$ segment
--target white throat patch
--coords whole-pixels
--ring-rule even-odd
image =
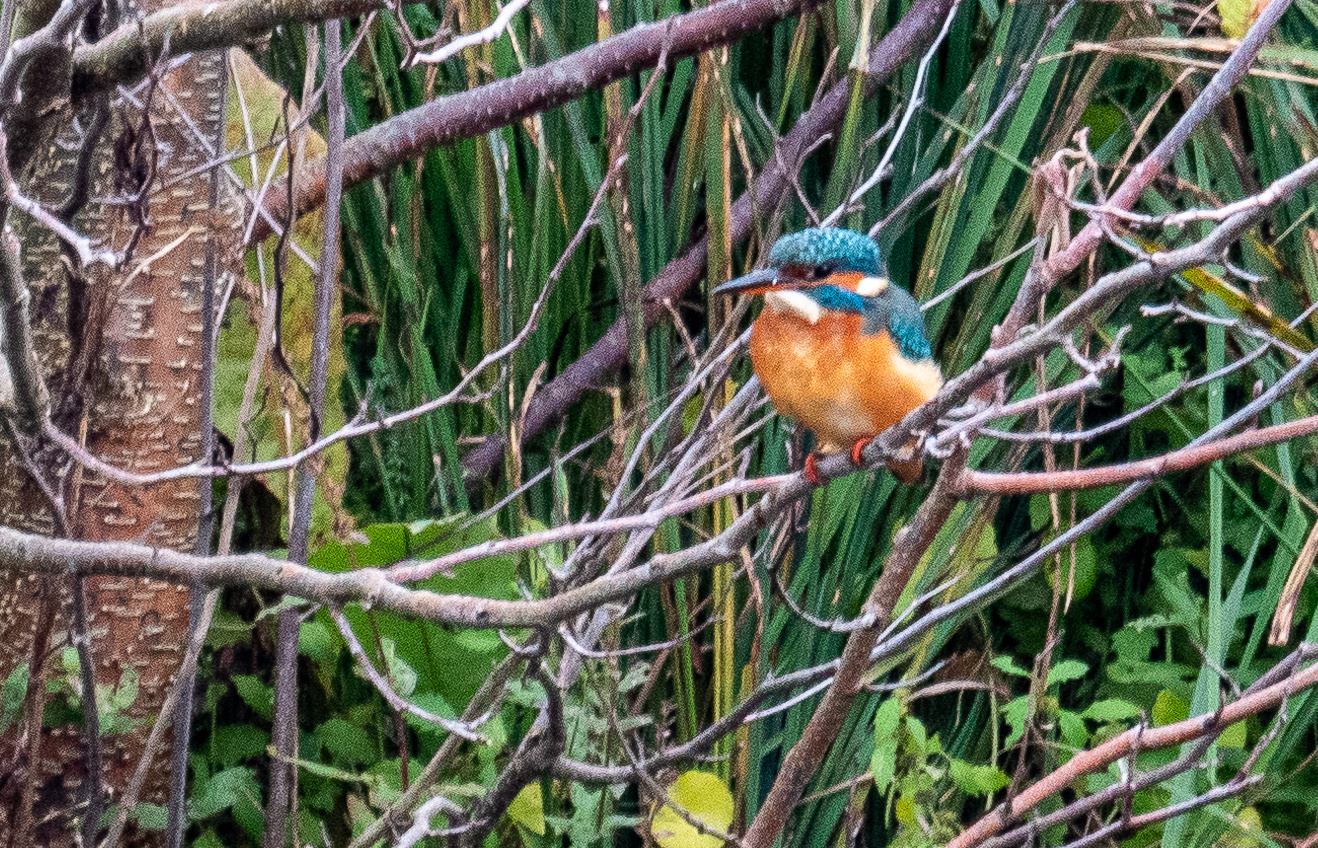
[[[889,282],[886,278],[880,277],[865,277],[858,282],[856,290],[858,294],[864,297],[872,297],[877,295],[883,291],[888,287]]]
[[[765,305],[776,312],[788,312],[794,314],[812,324],[817,324],[823,315],[824,310],[814,299],[799,291],[789,290],[765,292]]]

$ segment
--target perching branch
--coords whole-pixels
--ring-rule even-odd
[[[111,574],[154,577],[184,583],[195,580],[207,586],[246,584],[331,604],[360,601],[429,620],[477,628],[546,626],[606,603],[628,598],[642,587],[689,574],[730,558],[754,537],[763,523],[810,490],[802,475],[772,478],[764,496],[719,536],[685,549],[656,555],[643,566],[606,575],[544,600],[506,601],[409,590],[395,583],[386,572],[370,569],[330,574],[257,555],[203,558],[126,543],[107,544],[48,539],[0,527],[0,561],[9,566],[35,572],[58,573],[69,567],[83,574]],[[1042,328],[1014,344],[990,351],[980,363],[952,382],[933,400],[875,441],[865,452],[877,461],[896,455],[916,425],[953,406],[959,392],[967,393],[1051,342],[1085,306],[1097,307],[1140,283],[1154,282],[1180,268],[1200,264],[1246,226],[1235,217],[1258,214],[1252,209],[1226,221],[1195,246],[1155,256],[1140,265],[1107,276]],[[1271,403],[1318,358],[1312,353],[1256,400],[1202,438],[1208,441],[1220,438],[1242,419]],[[851,472],[849,458],[838,455],[820,461],[819,472],[826,477]],[[1220,452],[1197,454],[1203,463],[1216,460]],[[693,507],[709,502],[704,496],[685,502]],[[615,526],[620,529],[636,529],[637,523],[626,521]],[[942,491],[953,499],[958,489],[951,484]],[[1254,443],[1248,439],[1232,443],[1242,450]],[[590,529],[600,532],[609,528],[603,524]]]
[[[837,677],[796,744],[792,748],[745,837],[747,848],[768,848],[780,838],[788,818],[810,782],[815,767],[831,747],[855,699],[859,683],[909,576],[909,559],[919,560],[956,501],[954,478],[961,474],[965,453],[960,451],[945,462],[935,487],[893,545],[893,551],[863,611],[876,623],[850,634]],[[937,396],[872,442],[864,451],[867,462],[894,455],[914,433],[925,432],[947,413],[996,376],[1057,344],[1084,320],[1091,320],[1130,291],[1183,269],[1207,263],[1223,253],[1264,212],[1261,206],[1232,215],[1178,259],[1197,258],[1192,264],[1181,266],[1166,253],[1151,257],[1124,270],[1109,274],[1065,307],[1044,326],[1018,340],[1017,335],[1035,309],[1039,295],[1052,287],[1026,281],[1001,327],[996,342],[974,367],[946,384]],[[1136,482],[1085,521],[1055,538],[1049,548],[1079,536],[1082,526],[1105,520],[1146,486]],[[1239,76],[1252,61],[1253,53],[1245,60],[1229,62],[1214,83],[1225,88],[1201,98],[1208,106],[1196,102],[1189,111],[1199,113],[1227,94]],[[1185,139],[1184,133],[1170,150],[1160,145],[1148,165],[1136,166],[1137,175],[1151,169],[1150,180]],[[1245,54],[1260,47],[1262,38],[1277,18],[1264,15],[1238,52]],[[1312,161],[1294,172],[1310,180],[1318,168]],[[1239,413],[1209,432],[1216,438],[1228,423],[1233,427]],[[1042,559],[1042,551],[1025,559],[1034,569]],[[1102,230],[1095,226],[1095,236],[1085,255],[1096,247]],[[1135,186],[1140,180],[1134,176],[1126,182]],[[834,472],[820,465],[821,475]],[[1125,201],[1132,204],[1137,191]]]

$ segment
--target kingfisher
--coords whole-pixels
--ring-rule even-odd
[[[933,357],[919,306],[911,294],[886,278],[878,246],[866,235],[844,228],[811,228],[779,238],[770,251],[768,266],[716,287],[715,293],[764,295],[765,306],[752,327],[750,346],[753,368],[776,409],[816,433],[821,453],[849,448],[852,463],[861,466],[863,449],[871,440],[938,393],[944,378]],[[899,479],[908,483],[918,480],[924,467],[920,458],[888,465]],[[816,453],[810,453],[805,462],[806,477],[819,486]]]

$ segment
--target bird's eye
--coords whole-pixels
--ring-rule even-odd
[[[831,263],[822,263],[811,267],[809,275],[811,280],[817,281],[825,279],[832,274],[833,270]]]

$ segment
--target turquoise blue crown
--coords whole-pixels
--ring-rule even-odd
[[[772,266],[779,268],[790,265],[818,266],[828,264],[831,271],[856,272],[868,275],[878,275],[883,272],[879,248],[872,239],[863,234],[851,230],[839,228],[810,228],[780,238],[771,249],[769,259]]]

